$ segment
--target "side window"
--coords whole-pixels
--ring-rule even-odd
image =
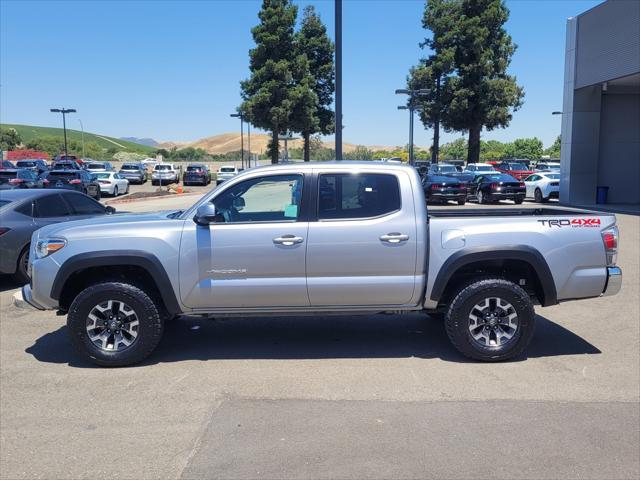
[[[104,214],[105,210],[101,204],[84,195],[71,193],[63,194],[65,201],[71,206],[72,214],[77,215]]]
[[[14,209],[14,211],[26,216],[31,217],[33,216],[33,202],[31,201],[25,203]]]
[[[34,217],[39,218],[61,217],[68,216],[70,212],[67,205],[59,194],[55,194],[42,197],[40,197],[35,200],[35,213]]]
[[[303,181],[303,175],[292,174],[294,175],[276,175],[250,179],[233,186],[216,197],[213,201],[217,213],[223,217],[225,223],[266,222],[296,221],[300,215]]]
[[[397,176],[389,174],[324,174],[319,176],[319,196],[318,211],[319,219],[350,219],[375,217],[396,211],[401,208],[399,185]]]

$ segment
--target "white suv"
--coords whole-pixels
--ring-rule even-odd
[[[237,175],[239,171],[236,166],[229,165],[225,165],[220,167],[217,173],[217,177],[216,184],[219,184]]]
[[[178,168],[173,164],[166,163],[156,164],[152,173],[152,185],[165,184],[165,185],[178,182],[179,175],[178,172]]]

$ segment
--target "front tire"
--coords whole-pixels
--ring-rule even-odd
[[[478,190],[477,193],[477,200],[478,204],[483,204],[487,203],[486,199],[481,190]]]
[[[77,296],[70,307],[67,320],[67,326],[73,345],[82,356],[98,365],[108,367],[117,367],[135,364],[143,360],[156,348],[162,337],[164,325],[160,306],[155,303],[149,295],[139,288],[129,284],[117,282],[105,282],[89,286]]]
[[[535,327],[535,315],[533,305],[529,296],[520,286],[502,278],[485,278],[463,286],[456,294],[446,314],[445,323],[447,334],[455,348],[465,356],[477,360],[492,362],[506,360],[521,354],[531,342]]]

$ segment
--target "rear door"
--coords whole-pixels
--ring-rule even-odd
[[[411,302],[416,282],[417,229],[410,178],[406,172],[386,170],[382,173],[320,173],[315,181],[317,188],[317,215],[309,224],[307,252],[307,283],[311,306],[342,306],[401,305]]]

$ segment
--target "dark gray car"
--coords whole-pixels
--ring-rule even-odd
[[[65,221],[83,219],[95,216],[109,214],[115,211],[112,207],[106,207],[84,194],[78,192],[66,190],[46,189],[48,190],[6,190],[0,191],[0,274],[13,275],[15,280],[20,283],[25,283],[29,281],[27,270],[31,237],[34,231],[44,226]]]
[[[122,165],[119,171],[120,176],[126,179],[131,183],[135,182],[141,184],[145,183],[148,178],[147,169],[143,164],[139,163],[126,163]]]

